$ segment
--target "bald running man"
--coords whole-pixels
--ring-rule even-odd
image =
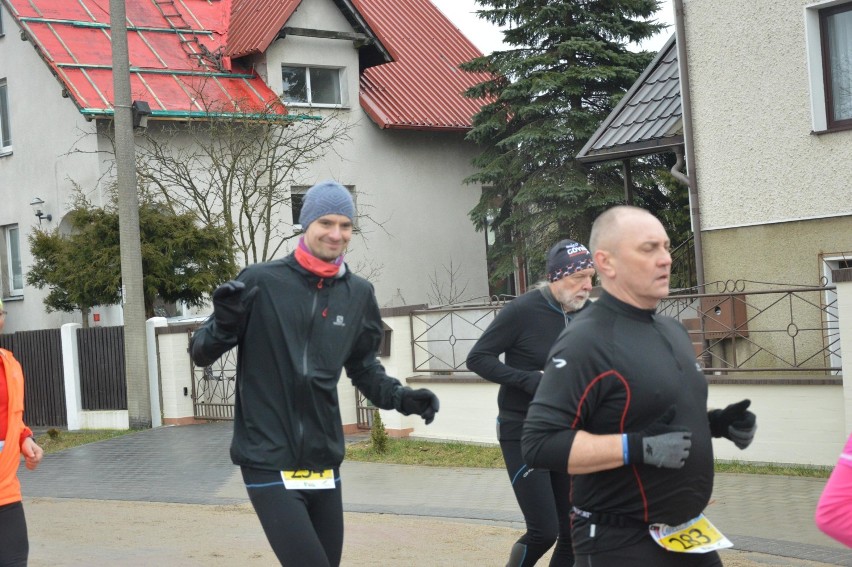
[[[750,444],[756,428],[755,415],[747,410],[749,400],[707,412],[707,382],[696,361],[688,333],[677,320],[654,313],[659,302],[668,295],[671,262],[669,237],[659,220],[643,209],[621,206],[605,211],[593,224],[590,245],[603,290],[601,298],[581,313],[557,340],[527,415],[521,442],[524,457],[529,466],[569,471],[573,481],[572,536],[577,567],[663,567],[714,567],[722,565],[716,549],[731,545],[702,515],[710,497],[713,484],[713,453],[711,437],[729,437],[741,450]]]

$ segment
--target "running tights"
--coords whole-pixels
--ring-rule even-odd
[[[570,495],[570,476],[566,473],[553,472],[542,469],[530,469],[523,461],[519,440],[501,440],[500,445],[515,495],[524,517],[527,531],[513,547],[507,567],[531,567],[556,543],[556,547],[551,558],[550,567],[571,567],[575,564],[572,547],[570,519],[571,508]]]
[[[335,488],[314,490],[288,490],[284,487],[281,472],[256,469],[243,466],[241,470],[248,494],[268,540],[282,566],[305,567],[337,567],[341,560],[343,541],[343,517],[342,498],[339,471],[335,469]]]
[[[0,506],[0,567],[27,567],[29,548],[27,527],[22,502],[18,501],[13,503]]]

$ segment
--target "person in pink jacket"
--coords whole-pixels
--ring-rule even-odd
[[[817,527],[826,534],[847,546],[852,547],[852,436],[851,434],[829,479],[821,495],[816,509],[815,520]]]
[[[22,418],[24,409],[24,381],[21,366],[8,350],[0,349],[0,565],[18,567],[27,565],[29,547],[27,529],[22,502],[20,484],[17,476],[21,455],[25,460],[26,467],[34,471],[43,457],[43,450],[33,439],[32,432],[24,423]],[[3,329],[6,313],[0,300],[0,333]]]

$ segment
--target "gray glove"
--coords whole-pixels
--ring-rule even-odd
[[[691,432],[687,427],[670,425],[675,416],[676,410],[675,406],[671,406],[664,414],[649,426],[640,432],[624,434],[624,456],[625,464],[646,464],[664,468],[678,469],[683,467],[691,449]]]

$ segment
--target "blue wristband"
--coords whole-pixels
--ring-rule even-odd
[[[626,466],[629,462],[629,454],[627,434],[622,434],[622,439],[623,461]]]

